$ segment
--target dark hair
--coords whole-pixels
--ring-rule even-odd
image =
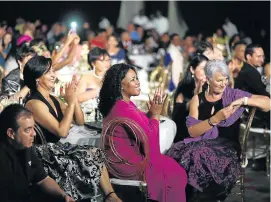
[[[247,46],[245,52],[245,59],[247,59],[247,55],[251,55],[252,56],[254,52],[254,49],[257,48],[261,48],[263,47],[258,44],[250,44],[248,45]]]
[[[100,92],[99,97],[98,109],[105,118],[107,116],[111,109],[117,101],[123,98],[122,95],[121,90],[122,86],[121,83],[127,73],[130,69],[134,70],[136,72],[135,68],[132,66],[127,64],[121,63],[122,64],[117,64],[113,65],[109,70],[107,70]]]
[[[241,41],[241,37],[240,34],[235,34],[230,38],[229,43],[230,49],[232,50],[234,45],[236,44],[233,44],[234,40],[238,37],[239,37]]]
[[[4,48],[6,44],[5,45],[4,37],[9,34],[10,36],[11,34],[11,38],[13,37],[12,33],[8,32],[6,32],[2,38],[3,40],[2,39],[2,44],[1,44],[3,48]],[[11,40],[10,45],[12,43],[12,38]]]
[[[213,50],[213,47],[211,43],[206,41],[200,41],[202,42],[198,42],[200,43],[198,44],[196,53],[199,54],[203,54],[206,50],[207,48],[211,48],[209,49]]]
[[[235,50],[237,46],[242,45],[248,46],[247,45],[244,41],[238,41],[237,44],[236,42],[232,48],[232,50]]]
[[[37,54],[35,53],[34,49],[31,48],[25,43],[23,44],[17,48],[16,54],[15,59],[16,57],[16,61],[22,61],[24,57],[31,55],[33,55],[33,56]]]
[[[3,20],[0,24],[0,28],[5,28],[8,24],[6,23],[8,22],[4,20],[4,22]]]
[[[96,33],[97,35],[101,33],[106,32],[106,30],[101,28],[100,28],[96,30]]]
[[[88,62],[91,67],[94,68],[92,64],[94,62],[98,59],[99,59],[100,56],[106,56],[106,55],[110,57],[109,53],[104,49],[103,49],[97,47],[93,48],[93,49],[89,51],[88,58]]]
[[[174,33],[170,35],[170,41],[172,41],[173,40],[175,36],[180,36],[176,33]]]
[[[18,123],[18,119],[21,117],[32,117],[32,113],[27,109],[21,105],[19,104],[11,104],[4,108],[0,115],[0,120],[1,124],[0,131],[0,141],[2,142],[7,140],[7,129],[10,128],[16,133],[20,126]]]
[[[43,39],[39,38],[35,38],[37,39],[33,39],[30,43],[29,47],[32,47],[41,43],[44,43]]]
[[[56,42],[60,41],[66,37],[67,36],[63,33],[61,33],[55,37]]]
[[[219,28],[215,31],[218,32],[216,31],[221,30],[222,34],[223,39],[226,35],[226,33],[224,29],[223,28]]]
[[[186,94],[186,92],[188,93],[190,94],[191,93],[187,91],[193,91],[194,87],[195,89],[195,84],[194,79],[190,70],[190,66],[191,68],[192,66],[193,70],[196,70],[197,66],[202,62],[204,61],[208,61],[209,60],[206,56],[202,55],[195,55],[191,60],[186,70],[186,72],[182,81],[180,81],[175,91],[174,96],[174,103],[175,103],[177,96],[181,93]],[[185,95],[183,96],[187,97],[192,98],[191,95]],[[185,91],[185,92],[181,92],[184,91]]]
[[[120,37],[119,36],[115,34],[112,34],[108,36],[107,39],[107,41],[110,37],[114,37],[116,39],[118,43],[117,47],[120,47]]]
[[[50,71],[52,64],[52,60],[43,56],[35,56],[30,59],[29,60],[25,65],[23,73],[24,78],[24,82],[27,87],[31,89],[29,90],[35,91],[37,88],[36,84],[36,80],[49,71]]]
[[[13,35],[12,38],[11,44],[11,48],[7,55],[6,60],[6,61],[11,57],[12,57],[16,58],[17,46],[16,41],[17,43],[17,39],[15,35]]]

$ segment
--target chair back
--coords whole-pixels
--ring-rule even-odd
[[[244,132],[243,134],[241,143],[242,147],[242,156],[241,163],[242,167],[246,167],[247,165],[247,143],[249,135],[252,122],[256,111],[256,107],[255,107],[253,108],[252,108],[249,115],[247,120],[248,120],[246,125],[245,126]]]
[[[38,137],[40,140],[41,145],[42,149],[42,157],[48,162],[53,162],[50,159],[50,153],[48,148],[46,139],[41,129],[38,124],[35,123],[34,128],[34,129],[36,133],[35,140],[36,143]]]
[[[128,118],[117,118],[112,120],[105,125],[102,130],[101,139],[101,149],[106,152],[106,145],[108,145],[114,156],[114,160],[106,155],[105,159],[105,163],[110,173],[111,173],[116,177],[120,179],[127,179],[125,180],[131,179],[135,176],[140,176],[141,181],[145,182],[145,173],[146,167],[149,161],[149,146],[148,139],[145,132],[137,122]],[[135,153],[143,155],[143,160],[140,162],[135,164],[128,159],[123,158],[117,150],[114,143],[114,138],[113,140],[115,130],[117,126],[121,126],[125,131],[129,137],[133,136],[135,142]],[[137,172],[127,175],[122,174],[124,173],[119,173],[118,170],[114,169],[114,164],[123,164],[127,165],[131,167],[136,167]],[[138,150],[136,148],[143,148],[139,146],[141,145],[143,146],[144,154],[143,154]]]

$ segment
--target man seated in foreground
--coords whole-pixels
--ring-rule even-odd
[[[0,194],[2,202],[27,202],[33,200],[33,193],[30,192],[30,185],[38,185],[46,194],[51,196],[58,201],[73,202],[75,201],[65,193],[53,179],[48,176],[40,162],[36,156],[35,151],[32,147],[34,140],[36,134],[34,130],[34,120],[31,112],[19,104],[13,104],[5,108],[0,115],[1,128],[0,129],[0,166],[1,170],[0,175]]]

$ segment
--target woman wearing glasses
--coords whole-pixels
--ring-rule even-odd
[[[78,100],[81,103],[97,97],[98,94],[100,90],[104,76],[106,72],[110,67],[111,58],[107,51],[105,49],[101,49],[97,47],[96,47],[89,52],[88,57],[88,62],[92,69],[91,73],[89,74],[83,75],[80,81],[79,87],[79,91]]]

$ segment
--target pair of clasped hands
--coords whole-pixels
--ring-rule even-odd
[[[79,76],[75,75],[73,75],[71,82],[66,83],[64,87],[64,92],[61,92],[61,95],[67,103],[69,105],[75,104],[77,102],[77,98],[79,86],[80,80]]]
[[[167,94],[163,94],[162,91],[162,90],[160,87],[155,90],[155,92],[153,98],[151,99],[149,95],[149,102],[147,104],[148,109],[149,109],[148,113],[147,113],[149,117],[154,118],[158,120],[163,108],[164,101],[166,100],[167,96]]]
[[[215,121],[215,123],[220,123],[218,122],[223,121],[227,119],[238,109],[243,105],[244,105],[245,100],[244,102],[245,97],[238,99],[234,101],[228,106],[220,110],[213,116]]]

